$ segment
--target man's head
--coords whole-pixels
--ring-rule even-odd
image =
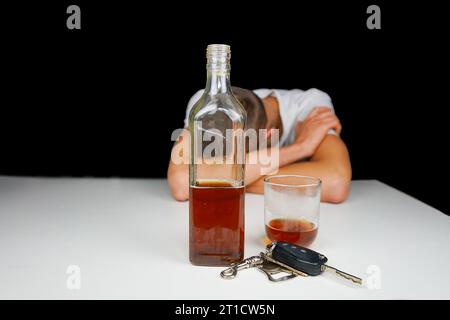
[[[249,90],[237,87],[232,87],[233,94],[239,101],[243,106],[246,111],[247,115],[247,129],[255,129],[258,133],[259,129],[266,129],[267,122],[267,118],[263,102],[256,94]]]
[[[246,130],[250,129],[254,129],[258,134],[260,129],[267,129],[266,134],[267,146],[270,146],[270,138],[272,133],[272,129],[276,129],[273,124],[273,120],[269,119],[268,115],[266,111],[267,106],[264,103],[255,93],[250,90],[245,89],[237,87],[232,87],[233,94],[239,101],[243,106],[246,111],[247,115],[247,121]],[[258,146],[260,145],[259,138],[259,133],[258,136]]]

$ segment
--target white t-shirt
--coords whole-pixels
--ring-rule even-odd
[[[277,98],[279,106],[280,115],[283,127],[283,133],[280,139],[280,146],[288,145],[294,142],[296,137],[295,129],[297,122],[302,121],[306,118],[313,108],[321,106],[329,107],[334,113],[334,109],[330,96],[324,92],[314,88],[305,91],[298,89],[287,90],[279,89],[257,89],[252,91],[260,98],[263,99],[269,96],[273,96]],[[189,113],[194,104],[199,100],[205,90],[203,89],[195,93],[188,102],[185,121],[185,127],[188,127],[188,119]],[[334,130],[330,130],[328,134],[337,134]]]

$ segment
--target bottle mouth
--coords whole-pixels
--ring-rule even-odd
[[[231,49],[229,45],[223,44],[211,44],[207,46],[207,57],[208,55],[221,54],[229,54],[231,53]]]
[[[230,69],[231,50],[229,45],[223,44],[211,44],[207,46],[206,58],[207,56],[207,69],[214,72],[228,72]]]

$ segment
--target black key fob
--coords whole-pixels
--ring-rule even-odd
[[[276,242],[274,246],[271,251],[272,258],[297,270],[301,271],[310,275],[314,276],[318,275],[322,273],[322,266],[326,263],[328,259],[323,255],[310,249],[306,248],[296,245],[285,242]]]

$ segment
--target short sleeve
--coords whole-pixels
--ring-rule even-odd
[[[187,106],[186,111],[186,113],[184,121],[184,128],[187,128],[188,126],[189,114],[192,108],[195,104],[200,98],[203,94],[204,93],[204,89],[200,89],[202,90],[197,91],[190,99]]]
[[[301,103],[303,107],[301,111],[297,117],[297,121],[303,121],[315,107],[329,107],[334,113],[334,108],[330,96],[326,93],[316,88],[312,88],[304,92],[303,96],[300,98],[302,99]],[[327,134],[329,134],[338,136],[338,133],[334,129],[330,129]]]
[[[301,107],[296,119],[298,121],[303,121],[315,107],[329,107],[334,113],[334,108],[330,97],[327,93],[315,88],[313,88],[306,91],[296,99],[300,100],[295,102],[301,106]]]

